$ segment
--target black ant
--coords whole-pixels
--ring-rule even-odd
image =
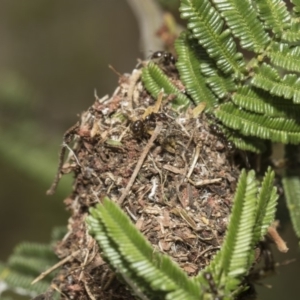
[[[156,64],[163,70],[166,72],[171,71],[171,72],[176,71],[176,65],[175,67],[176,61],[176,60],[174,56],[170,53],[166,51],[156,51],[150,56],[150,60],[154,62]]]
[[[166,66],[175,65],[176,61],[175,57],[170,53],[166,51],[157,51],[153,53],[150,58],[155,62],[159,63],[157,64],[163,64],[161,65]]]
[[[145,135],[147,135],[149,130],[153,130],[155,128],[157,120],[158,121],[165,121],[167,120],[167,116],[163,113],[150,113],[150,114],[146,116],[144,120],[138,120],[133,122],[130,127],[135,136],[141,137]]]
[[[141,120],[137,120],[132,123],[130,127],[132,131],[134,134],[134,135],[138,136],[142,136],[144,132],[144,122]]]
[[[211,124],[209,127],[211,131],[212,132],[219,137],[219,138],[229,152],[234,152],[235,148],[235,146],[233,142],[228,140],[225,135],[224,133],[218,124]]]

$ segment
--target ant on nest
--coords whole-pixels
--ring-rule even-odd
[[[163,113],[154,113],[152,112],[143,119],[145,120],[139,120],[132,122],[131,126],[130,127],[132,131],[135,136],[140,137],[147,135],[149,131],[154,129],[157,121],[165,121],[167,120],[167,116]]]
[[[176,61],[175,57],[169,52],[165,51],[155,51],[150,57],[150,59],[159,65],[161,65],[165,67],[172,66],[174,66],[176,62]]]

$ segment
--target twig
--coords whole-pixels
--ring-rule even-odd
[[[289,250],[285,243],[277,231],[275,227],[271,226],[268,229],[268,235],[276,245],[279,251],[285,253]]]
[[[211,251],[218,250],[220,249],[220,246],[214,247],[211,246],[207,248],[198,254],[194,261],[197,261],[199,257],[203,256],[204,254]]]
[[[144,149],[139,159],[132,175],[126,187],[118,201],[118,204],[121,205],[127,196],[131,187],[132,186],[145,159],[153,144],[155,140],[158,136],[162,128],[162,123],[160,122],[158,122],[154,131],[150,139]]]
[[[87,293],[91,300],[96,300],[95,296],[93,295],[89,287],[88,286],[87,282],[85,280],[84,282],[84,286]]]
[[[219,182],[222,181],[222,178],[215,178],[213,179],[206,179],[200,180],[196,182],[193,181],[189,179],[189,182],[195,186],[197,187],[206,185]]]
[[[194,169],[198,159],[200,152],[200,146],[199,143],[196,147],[195,152],[192,163],[190,167],[189,171],[186,177],[189,178],[191,175]]]
[[[65,258],[56,264],[51,267],[47,270],[43,272],[35,279],[31,282],[32,285],[41,280],[47,275],[49,274],[56,269],[76,256],[82,250],[78,250],[76,251]]]
[[[61,177],[61,171],[63,166],[65,153],[66,151],[66,146],[69,142],[70,143],[72,137],[75,133],[79,127],[79,123],[76,123],[76,124],[69,128],[65,133],[63,137],[63,142],[59,156],[59,163],[56,175],[51,186],[47,191],[46,194],[49,195],[53,195],[55,192],[57,188],[59,181]]]
[[[129,109],[133,107],[133,95],[135,87],[138,81],[141,78],[142,72],[143,71],[136,69],[135,68],[131,76],[130,77],[130,82],[128,88],[127,95],[129,107],[128,107]]]

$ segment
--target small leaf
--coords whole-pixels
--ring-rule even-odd
[[[232,103],[227,103],[220,105],[219,110],[216,111],[215,116],[219,119],[228,127],[238,131],[242,134],[247,136],[249,135],[258,137],[262,139],[269,139],[274,142],[288,143],[295,144],[300,143],[300,124],[294,119],[288,119],[280,117],[276,118],[271,118],[267,116],[253,113],[240,109]]]
[[[203,102],[205,102],[208,109],[209,108],[215,106],[217,102],[216,98],[205,83],[205,77],[201,73],[199,65],[205,61],[211,60],[207,56],[204,49],[199,45],[184,32],[175,42],[175,47],[178,54],[178,61],[176,65],[178,69],[181,79],[185,86],[188,93],[196,104]]]
[[[245,64],[243,60],[243,56],[241,53],[237,53],[236,45],[231,34],[230,30],[224,30],[224,21],[211,3],[207,0],[182,0],[180,7],[181,17],[188,20],[188,28],[192,31],[193,35],[206,50],[209,56],[215,59],[217,65],[225,74],[234,73],[234,76],[238,77],[242,77],[243,75]]]
[[[236,37],[240,39],[240,45],[245,49],[254,51],[258,53],[262,51],[270,39],[264,30],[262,23],[258,20],[256,12],[253,6],[251,1],[231,0],[213,0],[218,10],[226,20],[228,25],[232,32]]]
[[[151,94],[155,98],[157,98],[162,90],[168,95],[172,94],[176,96],[172,103],[178,109],[182,108],[186,108],[190,103],[189,99],[177,88],[156,64],[150,61],[147,67],[143,68],[142,75],[142,79],[144,84],[146,88]]]
[[[187,277],[187,276],[169,257],[155,252],[153,248],[141,233],[136,228],[129,219],[119,207],[107,198],[105,198],[103,204],[91,209],[91,216],[87,217],[87,222],[93,235],[100,245],[110,263],[118,270],[120,270],[121,274],[125,271],[128,277],[136,281],[136,278],[149,284],[148,293],[151,293],[151,290],[168,294],[173,293],[177,291],[181,298],[173,298],[174,300],[187,299],[195,300],[198,299],[201,291],[199,286]],[[119,267],[125,266],[126,265],[125,269]]]
[[[265,28],[272,30],[277,36],[281,36],[284,31],[290,27],[290,14],[287,9],[285,2],[280,0],[256,0],[257,9],[259,16],[264,22]]]

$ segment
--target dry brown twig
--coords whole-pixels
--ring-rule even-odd
[[[158,122],[154,131],[150,139],[144,149],[144,150],[141,155],[136,166],[132,175],[127,185],[118,201],[118,204],[121,206],[128,194],[130,189],[136,178],[138,174],[140,169],[142,166],[145,159],[155,140],[158,136],[162,128],[162,123],[160,122]]]
[[[281,252],[286,253],[289,249],[286,244],[284,240],[281,237],[277,231],[276,227],[277,225],[275,222],[273,225],[269,226],[268,231],[268,235],[271,239],[276,245],[278,250]]]
[[[78,250],[72,253],[68,256],[63,259],[56,264],[51,267],[47,270],[43,272],[36,278],[31,282],[32,285],[43,279],[46,276],[56,269],[72,259],[73,258],[74,258],[79,254],[81,250]]]
[[[47,191],[46,194],[48,195],[52,195],[54,194],[56,190],[60,179],[62,174],[61,173],[62,167],[63,167],[65,152],[66,154],[66,149],[69,143],[71,142],[72,138],[76,132],[79,127],[79,122],[77,122],[74,126],[70,127],[65,133],[63,137],[63,144],[62,144],[59,156],[59,163],[56,175],[51,186]]]

